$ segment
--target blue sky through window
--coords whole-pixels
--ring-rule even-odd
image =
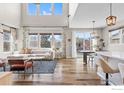
[[[40,6],[40,15],[52,15],[52,4],[50,3],[41,3]]]
[[[31,15],[37,15],[37,8],[36,4],[34,4],[30,3],[29,5],[28,3],[28,14]]]
[[[63,4],[61,3],[53,3],[55,4],[49,3],[41,3],[39,7],[40,9],[40,14],[38,15],[52,15],[52,11],[53,11],[53,15],[62,15],[63,11]],[[37,5],[33,3],[29,3],[28,6],[28,15],[35,16],[37,15]],[[53,4],[54,6],[54,11],[52,8]]]
[[[62,15],[62,9],[63,11],[62,7],[63,9],[62,4],[62,3],[55,3],[54,6],[54,14],[57,15]]]

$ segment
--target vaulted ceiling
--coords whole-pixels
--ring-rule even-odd
[[[92,20],[93,22],[93,20],[97,21],[95,23],[95,27],[98,28],[102,28],[106,26],[106,20],[105,22],[106,17],[108,17],[110,13],[109,13],[110,11],[109,6],[110,8],[109,4],[110,5],[109,3],[79,3],[75,10],[74,14],[71,15],[70,13],[70,16],[74,15],[73,16],[73,18],[71,18],[70,25],[71,28],[92,28],[93,26]],[[114,13],[111,13],[115,16],[117,16],[117,22],[124,21],[124,3],[116,3],[112,4],[112,12]],[[69,10],[73,11],[72,10],[71,7]]]

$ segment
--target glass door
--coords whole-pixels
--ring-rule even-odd
[[[90,32],[76,32],[76,47],[77,53],[77,57],[82,57],[82,54],[80,54],[80,51],[85,50],[83,51],[88,50],[92,50],[92,46],[91,43],[92,45],[91,41],[91,37]]]

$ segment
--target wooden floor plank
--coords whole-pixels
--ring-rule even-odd
[[[92,63],[88,63],[87,65],[83,65],[82,59],[80,58],[76,59],[62,59],[58,60],[58,62],[56,66],[54,74],[34,74],[32,78],[32,75],[26,75],[24,80],[24,76],[19,74],[18,76],[18,74],[14,74],[13,77],[13,85],[104,85],[104,81],[100,79],[101,78],[97,75],[96,70],[96,68],[94,64]]]

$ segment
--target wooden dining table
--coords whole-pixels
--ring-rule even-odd
[[[95,51],[91,50],[80,50],[79,53],[83,53],[83,60],[84,64],[87,64],[87,55],[91,53],[95,53]]]

